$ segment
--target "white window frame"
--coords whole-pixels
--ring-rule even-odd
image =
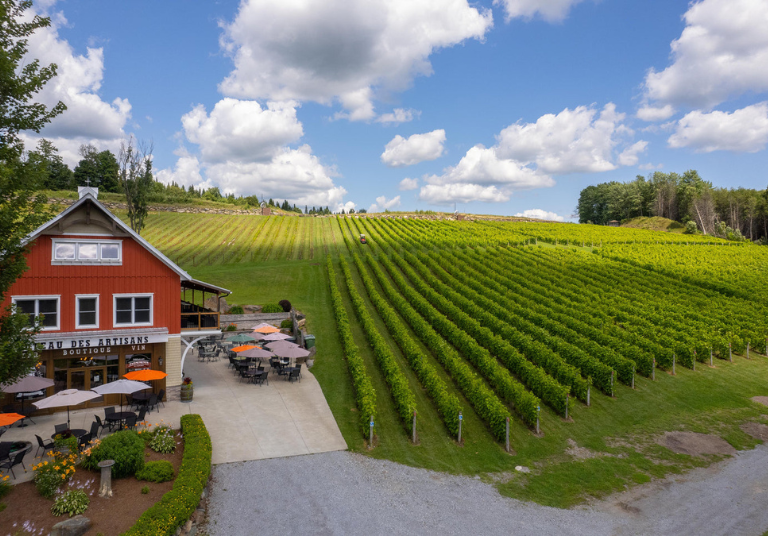
[[[61,320],[61,295],[31,295],[27,296],[23,295],[18,296],[11,296],[11,302],[15,305],[18,300],[35,300],[35,317],[39,316],[39,300],[56,300],[56,315],[57,321],[56,326],[42,327],[41,331],[55,331],[60,330]]]
[[[154,293],[123,293],[121,294],[113,294],[113,327],[117,328],[124,327],[147,326],[152,326],[154,322]],[[148,296],[150,299],[150,319],[148,323],[122,323],[118,324],[116,320],[117,315],[116,302],[117,298],[143,298]],[[132,316],[135,316],[135,301],[132,304]]]
[[[100,294],[75,294],[75,319],[76,329],[94,329],[99,327],[99,316]],[[86,299],[95,298],[96,302],[96,312],[95,324],[80,324],[80,298]]]
[[[54,238],[52,241],[52,250],[51,263],[54,265],[113,265],[117,266],[122,265],[122,240],[84,239]],[[63,243],[74,244],[75,248],[75,259],[56,259],[56,246]],[[97,244],[97,259],[79,259],[79,244],[93,244]],[[101,249],[102,245],[118,245],[118,259],[101,259]]]

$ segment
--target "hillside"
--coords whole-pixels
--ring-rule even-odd
[[[350,450],[419,467],[476,475],[504,474],[501,493],[564,507],[626,486],[715,461],[716,454],[692,457],[658,446],[655,438],[667,431],[692,430],[722,437],[737,448],[751,448],[756,442],[739,427],[742,423],[761,419],[762,411],[749,398],[767,394],[766,340],[768,311],[760,299],[766,248],[705,237],[639,229],[553,223],[439,219],[438,215],[325,217],[292,217],[160,212],[150,214],[143,236],[196,277],[231,289],[230,303],[265,304],[287,299],[307,315],[309,329],[317,338],[316,375]],[[375,415],[375,449],[367,450],[368,416]],[[412,411],[417,411],[417,445],[410,442]],[[505,419],[509,416],[511,456],[505,452]],[[456,442],[459,410],[462,414],[462,443]],[[529,475],[515,475],[516,465],[533,468]],[[737,267],[728,262],[735,254],[744,260]],[[368,244],[360,244],[359,234],[367,235]]]
[[[685,226],[678,222],[667,218],[659,217],[636,217],[621,224],[621,227],[650,230],[662,232],[681,233],[685,230]]]

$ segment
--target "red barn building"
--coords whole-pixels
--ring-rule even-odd
[[[181,337],[194,339],[220,334],[218,311],[210,311],[195,303],[204,303],[206,293],[217,296],[230,294],[228,290],[196,280],[156,249],[97,201],[96,188],[81,187],[79,200],[28,236],[27,241],[32,243],[27,258],[29,269],[12,285],[2,306],[14,303],[17,309],[32,316],[43,315],[43,329],[35,338],[42,351],[38,374],[53,379],[56,385],[48,389],[47,396],[66,388],[88,389],[119,379],[127,372],[149,368],[165,371],[168,375],[165,380],[153,383],[154,390],[166,389],[171,396],[181,384],[183,363],[182,341],[188,350],[192,345]],[[90,403],[86,407],[118,403],[120,395],[109,395]],[[192,302],[180,298],[192,290]]]

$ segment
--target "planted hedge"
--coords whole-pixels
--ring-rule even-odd
[[[345,259],[340,256],[340,262],[347,286],[348,292],[356,313],[358,322],[360,323],[382,371],[386,381],[389,386],[396,410],[409,432],[412,432],[413,414],[416,409],[416,398],[411,390],[406,377],[400,368],[395,357],[384,339],[378,331],[370,315],[362,298],[355,287],[351,272]]]
[[[210,437],[201,417],[195,413],[181,416],[180,422],[185,446],[181,467],[171,490],[164,494],[160,501],[144,512],[134,526],[126,532],[123,536],[171,536],[188,520],[199,504],[203,490],[210,476],[212,448]]]
[[[327,255],[326,260],[331,296],[338,332],[346,358],[356,396],[356,402],[359,413],[358,420],[359,429],[364,437],[368,437],[369,431],[369,419],[375,420],[377,414],[376,407],[376,395],[362,357],[352,335],[347,314],[343,304],[342,298],[336,282],[336,275],[332,263],[330,255]]]
[[[487,423],[493,435],[499,440],[504,440],[506,431],[506,419],[510,417],[510,413],[507,408],[494,392],[486,386],[482,379],[464,361],[455,349],[442,338],[432,327],[387,280],[385,275],[371,256],[367,254],[366,259],[371,269],[387,297],[401,315],[432,352],[435,357],[440,361],[483,421]]]
[[[399,318],[396,312],[377,291],[373,281],[368,274],[359,256],[354,252],[353,259],[371,301],[387,327],[390,334],[398,345],[430,397],[432,398],[450,434],[455,436],[458,432],[459,414],[462,410],[459,398],[450,393],[447,385],[441,378],[433,366],[429,364],[425,356],[409,333],[407,327]]]

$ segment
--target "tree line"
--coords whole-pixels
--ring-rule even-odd
[[[746,188],[718,188],[701,178],[695,169],[682,174],[655,172],[647,177],[639,176],[628,182],[614,181],[586,187],[580,193],[577,208],[580,223],[604,225],[613,220],[624,222],[636,217],[657,216],[670,219],[685,225],[687,232],[695,232],[737,240],[746,239],[768,243],[768,189],[762,190]]]

